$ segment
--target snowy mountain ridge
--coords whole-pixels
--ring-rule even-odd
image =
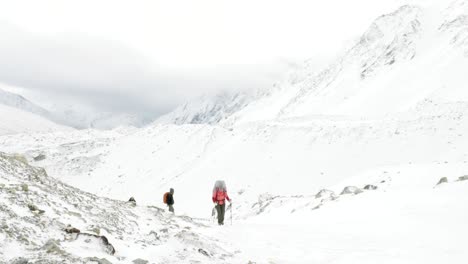
[[[23,96],[22,93],[28,93],[19,89],[15,89],[9,86],[1,85],[0,88],[0,104],[33,114],[39,116],[43,119],[63,125],[73,127],[79,129],[85,129],[90,128],[106,130],[115,128],[121,126],[128,126],[141,127],[151,122],[147,118],[143,118],[135,114],[103,112],[99,112],[84,106],[74,105],[50,104],[46,103],[47,107],[42,107]]]
[[[235,99],[230,102],[223,102],[226,98],[218,97],[204,100],[204,102],[182,107],[166,116],[163,123],[172,123],[176,124],[191,123],[192,119],[187,117],[198,117],[198,113],[204,113],[202,118],[195,123],[219,124],[232,126],[238,123],[261,121],[316,115],[338,115],[361,116],[370,115],[379,116],[407,111],[434,94],[447,94],[453,92],[463,96],[453,79],[463,79],[462,69],[466,64],[466,59],[460,58],[458,50],[466,51],[466,1],[455,1],[448,7],[441,7],[432,3],[421,6],[413,5],[404,5],[392,13],[378,17],[360,39],[346,54],[321,72],[315,73],[307,70],[307,62],[303,68],[293,73],[289,79],[276,85],[267,91],[263,91],[241,104],[236,103]],[[438,72],[443,76],[442,80],[436,80],[434,75],[427,80],[415,76],[426,76],[431,72]],[[212,107],[212,105],[226,105],[230,103],[235,104],[236,108]],[[453,65],[443,69],[439,67],[451,59]],[[450,42],[453,48],[447,47]]]
[[[22,96],[17,94],[6,91],[0,88],[0,104],[20,109],[24,111],[30,112],[45,117],[50,115],[50,113],[45,109],[31,102]]]

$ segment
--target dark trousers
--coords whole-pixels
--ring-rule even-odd
[[[225,208],[225,204],[220,205],[219,203],[217,206],[216,204],[217,215],[218,219],[218,223],[219,225],[223,225],[224,224]]]

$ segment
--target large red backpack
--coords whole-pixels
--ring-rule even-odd
[[[221,189],[217,189],[216,192],[216,200],[219,201],[224,201],[226,199],[226,195],[225,191]]]

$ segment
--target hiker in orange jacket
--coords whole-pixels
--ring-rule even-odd
[[[227,199],[231,204],[231,200],[229,197],[227,193],[226,185],[224,181],[216,181],[215,185],[213,189],[212,201],[215,203],[218,219],[218,224],[220,225],[224,225],[225,205],[225,200]]]
[[[172,188],[170,188],[170,191],[164,194],[163,201],[167,205],[170,212],[174,213],[174,206],[173,208],[174,203],[174,199],[173,197],[174,193],[174,189]]]

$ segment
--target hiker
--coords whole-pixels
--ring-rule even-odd
[[[231,200],[229,197],[227,193],[226,185],[224,181],[216,181],[213,191],[212,199],[215,205],[216,211],[217,211],[218,223],[220,225],[224,225],[225,205],[225,200],[227,199],[231,204]]]
[[[170,191],[165,193],[164,196],[163,201],[168,207],[170,212],[174,213],[174,209],[173,207],[174,203],[174,199],[173,197],[174,193],[174,189],[172,188],[170,188]]]

